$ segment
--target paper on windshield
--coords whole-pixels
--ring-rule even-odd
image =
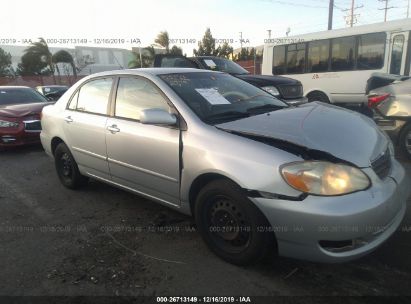
[[[195,89],[200,95],[206,99],[209,103],[213,105],[230,104],[230,102],[226,99],[219,93],[217,89],[213,88],[209,88],[205,89]]]
[[[214,68],[217,66],[215,62],[213,60],[209,59],[204,59],[205,64],[211,68],[213,69]]]

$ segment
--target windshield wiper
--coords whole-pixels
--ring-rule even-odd
[[[232,111],[226,111],[228,112],[223,112],[210,115],[211,116],[206,117],[206,120],[209,122],[213,122],[221,120],[226,121],[224,120],[230,121],[242,118],[248,117],[251,115],[250,114],[246,112]]]
[[[269,104],[264,104],[266,105],[262,105],[254,107],[249,108],[247,111],[249,113],[259,112],[262,111],[262,113],[266,112],[266,110],[276,110],[280,109],[285,108],[284,106]]]

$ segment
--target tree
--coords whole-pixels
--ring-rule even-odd
[[[198,43],[198,50],[194,49],[193,52],[195,56],[214,56],[218,55],[218,52],[215,47],[215,40],[212,36],[210,28],[207,28],[205,33],[202,39],[203,40]]]
[[[60,72],[58,67],[58,63],[65,63],[70,65],[72,69],[73,74],[76,78],[77,74],[76,67],[75,68],[74,60],[72,56],[68,51],[64,50],[59,50],[59,51],[52,55],[52,61],[55,66],[58,73],[60,76]]]
[[[183,53],[183,50],[180,48],[174,45],[171,49],[170,52],[170,54],[175,55],[181,55],[182,57]]]
[[[5,52],[1,47],[0,49],[0,76],[8,76],[13,75],[13,69],[11,63],[11,54],[7,52]]]
[[[39,38],[39,41],[34,43],[24,51],[24,55],[22,56],[21,61],[18,66],[18,73],[23,76],[36,75],[54,75],[54,67],[51,53],[46,42],[43,38]]]
[[[158,34],[156,40],[155,38],[155,43],[156,43],[165,48],[166,49],[166,53],[169,53],[169,49],[170,43],[169,36],[167,31],[163,31]]]
[[[128,67],[130,68],[151,67],[153,63],[155,55],[155,51],[153,46],[149,46],[151,47],[147,47],[140,50],[141,52],[141,62],[140,59],[140,52],[133,52],[133,60],[132,60],[128,63]],[[142,60],[142,65],[141,63]]]
[[[231,54],[231,57],[233,52],[233,47],[232,47],[226,42],[224,42],[224,44],[218,47],[217,50],[217,56],[227,58],[229,58]]]

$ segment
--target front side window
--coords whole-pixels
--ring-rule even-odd
[[[331,67],[332,71],[346,71],[354,69],[355,61],[355,37],[345,37],[341,38],[336,38],[332,40],[332,52]]]
[[[285,74],[285,66],[286,68],[285,59],[285,46],[275,46],[273,49],[273,66],[272,71],[273,75],[278,75]]]
[[[78,95],[76,110],[78,111],[104,115],[107,114],[107,110],[113,79],[111,78],[105,78],[103,79],[98,79],[90,81],[83,85],[80,89]]]
[[[305,62],[305,45],[304,43],[300,43],[298,44],[294,44],[288,45],[287,50],[287,74],[303,73],[304,72]]]
[[[399,75],[401,72],[401,66],[403,53],[404,41],[404,35],[400,34],[401,35],[396,35],[393,40],[390,69],[390,74],[394,74]]]
[[[362,35],[358,37],[358,48],[357,67],[359,70],[378,69],[383,68],[385,48],[386,34],[384,33],[373,33],[371,34]]]
[[[309,42],[308,49],[307,72],[324,72],[328,71],[329,59],[329,50],[330,40],[323,40],[321,41],[317,41]]]
[[[169,106],[165,98],[160,93],[157,87],[149,81],[143,78],[123,77],[125,78],[120,78],[117,91],[115,110],[115,116],[117,117],[138,120],[140,120],[141,111],[147,109],[162,109],[168,111],[170,110]]]

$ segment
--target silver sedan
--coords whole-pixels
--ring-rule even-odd
[[[115,71],[95,74],[81,80],[67,91],[55,105],[43,108],[41,140],[46,152],[54,158],[56,170],[63,185],[73,189],[84,186],[89,178],[95,179],[151,199],[195,218],[197,229],[210,249],[226,261],[240,265],[253,263],[269,253],[321,262],[340,262],[360,257],[372,251],[390,237],[399,226],[405,214],[406,200],[410,193],[410,184],[402,167],[395,159],[391,142],[368,117],[322,103],[314,102],[297,107],[290,107],[259,88],[224,73],[190,69],[161,68]]]

